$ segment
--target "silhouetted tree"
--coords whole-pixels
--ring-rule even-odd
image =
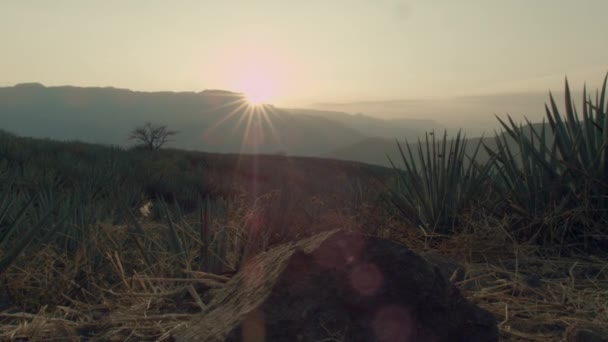
[[[129,140],[133,140],[138,141],[143,148],[150,150],[157,150],[163,146],[166,143],[171,141],[170,138],[178,133],[178,131],[170,130],[168,129],[167,125],[155,125],[149,122],[144,125],[145,126],[134,128],[136,129],[132,130],[129,136]]]

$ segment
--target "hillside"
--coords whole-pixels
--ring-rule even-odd
[[[364,134],[331,120],[316,116],[295,114],[270,106],[265,106],[263,114],[253,111],[242,94],[216,90],[186,93],[160,92],[151,93],[112,88],[48,87],[38,84],[24,84],[13,87],[0,88],[0,117],[2,121],[2,128],[20,135],[67,140],[79,140],[95,143],[126,145],[129,131],[147,121],[169,125],[171,129],[180,131],[171,145],[176,148],[214,152],[275,153],[279,151],[297,155],[319,155],[340,147],[352,144],[364,138]]]
[[[75,141],[65,142],[47,139],[23,138],[0,130],[0,160],[12,169],[18,169],[17,165],[28,168],[30,172],[25,177],[34,178],[47,173],[67,190],[71,184],[87,181],[99,176],[99,172],[116,175],[133,184],[149,198],[158,196],[176,199],[197,197],[197,193],[214,197],[228,197],[236,195],[245,195],[250,198],[276,191],[288,191],[302,196],[325,195],[340,193],[346,191],[339,200],[345,201],[350,197],[349,188],[353,191],[358,180],[389,176],[393,171],[382,167],[349,161],[334,160],[315,157],[303,157],[269,154],[250,154],[212,153],[174,149],[164,149],[153,152],[135,149],[130,150]],[[2,173],[3,178],[11,175]]]
[[[397,145],[397,141],[405,148],[405,139],[378,138],[369,138],[358,142],[352,145],[338,149],[324,155],[324,157],[345,160],[350,160],[387,167],[391,167],[390,159],[398,165],[401,163],[401,156]],[[468,137],[466,150],[468,155],[472,155],[480,141],[486,146],[496,151],[496,136],[493,132],[492,134],[487,134],[483,137]],[[483,147],[478,151],[478,161],[482,162],[488,159],[488,154]],[[511,138],[507,138],[510,147],[513,151],[517,151],[517,142]],[[552,141],[550,127],[546,123],[547,142]],[[534,129],[539,133],[542,124],[533,124]],[[411,147],[417,149],[417,142],[410,140]],[[442,131],[435,131],[438,137],[443,135]],[[500,139],[503,139],[504,133],[498,132]],[[449,137],[455,136],[450,133]]]
[[[318,110],[357,113],[362,113],[366,115],[386,119],[408,118],[410,126],[417,119],[424,123],[423,130],[442,128],[447,128],[451,133],[459,129],[465,129],[468,136],[479,136],[499,128],[498,122],[494,119],[493,114],[502,115],[510,114],[518,121],[522,121],[524,116],[535,122],[541,121],[545,114],[543,107],[548,99],[547,93],[541,92],[520,92],[518,93],[505,93],[464,96],[445,98],[434,98],[409,100],[405,99],[382,101],[365,101],[334,103],[313,103],[310,107]],[[430,126],[425,123],[430,118],[440,126]],[[579,102],[582,94],[574,91],[574,99]],[[556,98],[559,103],[562,98],[560,93]]]
[[[343,125],[364,133],[370,137],[377,137],[393,139],[396,138],[413,141],[424,132],[434,129],[443,129],[444,127],[435,121],[430,119],[419,119],[403,118],[383,119],[358,113],[359,114],[351,114],[343,112],[300,108],[296,109],[287,109],[289,112],[309,115],[329,119],[338,122]]]
[[[578,322],[593,321],[592,330],[606,325],[606,317],[596,314],[595,303],[605,301],[605,259],[578,255],[568,258],[537,254],[539,246],[514,241],[506,219],[486,218],[483,223],[471,218],[464,223],[473,231],[433,239],[399,218],[385,199],[387,189],[376,182],[395,174],[390,169],[348,161],[293,156],[220,154],[168,149],[151,152],[137,149],[129,150],[84,143],[22,138],[0,131],[0,233],[11,238],[0,244],[0,308],[0,337],[12,340],[15,336],[24,340],[37,338],[125,340],[135,336],[142,340],[170,340],[174,330],[201,315],[223,289],[247,269],[243,260],[279,243],[338,227],[386,238],[410,247],[443,272],[451,273],[453,284],[471,301],[494,314],[498,322],[508,323],[499,327],[502,339],[539,336],[537,340],[556,340],[578,331]],[[12,250],[23,241],[29,242],[15,254]],[[385,141],[377,138],[378,148],[383,148]],[[600,297],[589,288],[599,289]]]
[[[446,101],[398,101],[360,102],[341,104],[316,104],[327,109],[287,108],[283,109],[268,105],[262,108],[249,106],[242,94],[219,90],[207,90],[200,92],[140,92],[111,88],[47,87],[40,84],[30,83],[0,89],[0,115],[2,128],[19,135],[62,140],[70,140],[126,146],[131,143],[126,139],[132,129],[148,121],[167,125],[180,132],[169,146],[173,148],[222,153],[243,153],[282,154],[324,157],[386,166],[390,166],[387,155],[394,160],[400,159],[395,140],[415,142],[417,138],[432,130],[440,133],[446,128],[452,137],[457,126],[448,123],[446,126],[428,118],[441,112],[461,115],[458,125],[466,121],[468,137],[476,137],[475,121],[468,120],[484,112],[488,118],[489,105],[523,111],[538,101],[536,94],[499,95],[457,98],[452,107]],[[427,118],[382,118],[361,114],[352,114],[329,110],[333,108],[349,111],[358,109],[367,110],[374,114],[396,114],[397,107],[410,114],[417,113]],[[493,117],[490,123],[479,124],[486,128],[486,143],[493,146],[493,134],[487,134],[487,127],[497,127],[498,121]],[[513,100],[511,106],[507,105],[508,100]]]

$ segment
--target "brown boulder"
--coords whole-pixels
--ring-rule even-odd
[[[466,300],[438,269],[402,245],[387,240],[341,231],[329,231],[298,242],[279,246],[254,258],[215,295],[206,312],[175,333],[177,341],[378,341],[497,341],[498,335],[495,317]]]

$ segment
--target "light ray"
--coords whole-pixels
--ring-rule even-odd
[[[260,110],[261,117],[268,126],[270,133],[276,142],[280,145],[282,145],[282,142],[275,127],[269,114],[271,109],[267,111],[267,107],[263,106]]]
[[[208,130],[211,130],[217,128],[223,123],[229,119],[233,116],[238,114],[241,110],[245,109],[248,105],[247,102],[241,99],[242,100],[233,101],[228,104],[216,107],[211,109],[211,111],[216,111],[222,108],[226,108],[233,105],[238,104],[238,106],[227,114],[220,120],[213,124]]]

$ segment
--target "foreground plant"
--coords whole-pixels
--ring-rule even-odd
[[[397,183],[391,190],[391,202],[411,224],[419,225],[432,232],[441,233],[448,233],[457,229],[460,214],[470,208],[472,204],[484,190],[484,186],[490,169],[489,164],[481,165],[476,161],[481,144],[481,140],[475,145],[471,155],[467,155],[467,139],[459,131],[454,139],[448,140],[446,131],[441,140],[437,141],[434,133],[426,133],[424,142],[418,141],[416,151],[407,142],[405,152],[399,141],[397,143],[405,171],[399,168],[389,159],[397,176]]]
[[[45,210],[40,217],[35,217],[32,213],[32,208],[35,204],[40,205],[40,197],[37,196],[27,199],[19,194],[15,195],[9,190],[0,192],[0,275],[4,273],[30,245],[34,242],[39,245],[49,243],[62,226],[63,222],[67,219],[67,214],[53,222],[56,206],[53,206]]]
[[[520,237],[532,240],[541,239],[548,242],[586,242],[591,235],[601,236],[602,232],[598,234],[590,234],[590,229],[599,227],[608,217],[606,212],[608,201],[608,122],[606,115],[608,108],[606,100],[607,75],[604,79],[601,91],[596,92],[595,101],[583,89],[582,117],[575,107],[567,79],[565,85],[565,110],[560,111],[551,93],[549,104],[545,106],[549,130],[544,122],[538,127],[528,121],[526,126],[516,124],[509,116],[506,121],[498,118],[506,133],[495,136],[496,150],[486,147],[486,151],[495,157],[498,178],[494,182],[495,187],[507,201],[509,210],[527,224],[519,233]]]

